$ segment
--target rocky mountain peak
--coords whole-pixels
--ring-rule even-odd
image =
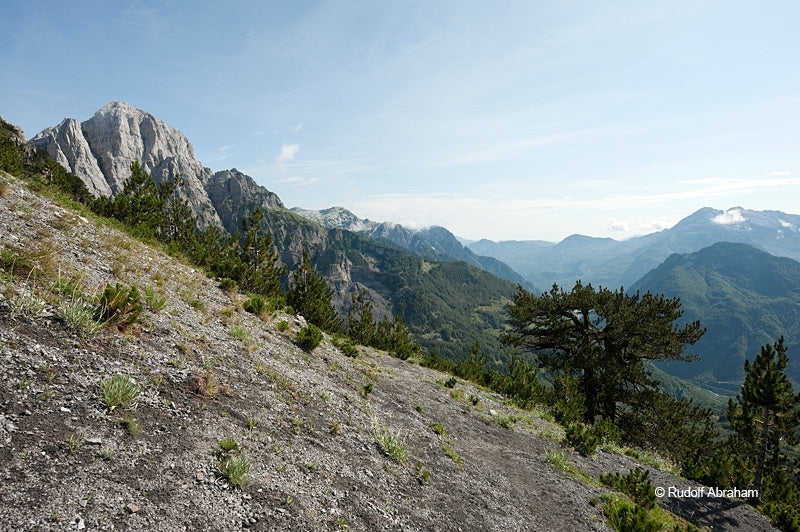
[[[335,206],[321,210],[312,210],[300,208],[292,208],[294,212],[327,228],[331,228],[342,229],[355,232],[363,232],[372,230],[380,224],[358,218],[354,213],[342,207]]]
[[[169,159],[177,163],[175,168],[185,180],[202,179],[211,173],[196,160],[193,148],[183,134],[150,114],[122,102],[112,102],[101,109],[90,119],[80,124],[96,158],[114,193],[120,192],[130,172],[130,163],[137,159],[146,171],[156,174],[155,178],[172,178],[172,175],[165,175],[161,168]]]
[[[112,101],[104,106],[95,113],[95,116],[102,115],[118,113],[124,113],[128,114],[143,113],[125,102],[121,101]]]
[[[93,117],[82,122],[69,117],[56,126],[43,130],[29,141],[33,146],[44,148],[58,162],[85,182],[89,191],[98,196],[112,196],[122,191],[129,176],[131,162],[136,161],[158,181],[172,180],[179,175],[183,183],[179,192],[198,216],[202,225],[214,224],[223,225],[205,190],[205,184],[212,175],[212,171],[201,164],[195,157],[193,147],[181,132],[146,112],[120,101],[113,101],[96,112]]]

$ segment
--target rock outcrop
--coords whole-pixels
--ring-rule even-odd
[[[497,276],[521,285],[528,286],[524,278],[507,265],[500,261],[491,257],[479,256],[465,246],[446,228],[439,226],[433,226],[421,229],[412,229],[390,222],[375,222],[368,219],[361,219],[351,212],[341,207],[333,207],[319,211],[299,208],[291,209],[296,213],[329,229],[341,229],[354,232],[376,241],[396,246],[415,255],[438,261],[463,261],[478,267]]]
[[[205,190],[212,204],[226,229],[232,234],[241,229],[241,218],[258,206],[263,210],[271,208],[284,208],[283,204],[277,195],[256,183],[253,178],[239,171],[235,169],[216,172],[205,182]]]
[[[183,183],[178,192],[198,215],[201,225],[215,224],[223,225],[205,190],[205,185],[214,173],[195,158],[193,147],[182,133],[150,114],[134,108],[123,102],[112,102],[101,109],[90,119],[83,122],[68,118],[57,125],[40,132],[30,141],[33,146],[46,149],[53,158],[85,182],[90,192],[98,196],[112,196],[120,192],[129,176],[131,162],[136,161],[159,182],[180,177]]]

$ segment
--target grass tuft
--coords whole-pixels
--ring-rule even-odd
[[[251,465],[241,454],[241,446],[231,436],[221,439],[215,452],[218,458],[217,468],[221,475],[225,477],[230,485],[236,487],[242,487],[248,483],[250,479]]]
[[[544,462],[553,465],[558,468],[564,471],[568,471],[570,468],[566,457],[563,452],[551,449],[547,451],[546,456]]]
[[[375,426],[373,430],[373,435],[377,444],[385,454],[400,464],[405,464],[407,460],[407,452],[403,442],[399,435],[393,433],[388,429],[384,427]]]
[[[235,487],[241,487],[247,484],[250,480],[251,464],[242,456],[238,454],[224,458],[219,462],[218,469],[231,485]]]
[[[136,408],[137,404],[137,399],[142,390],[141,387],[134,383],[129,377],[118,374],[102,382],[100,386],[101,396],[101,402],[107,406],[110,410],[118,409],[123,410],[131,410]]]
[[[95,319],[95,310],[93,306],[89,304],[80,297],[63,300],[58,304],[58,314],[65,323],[82,337],[86,339],[90,339],[104,326],[105,322]]]

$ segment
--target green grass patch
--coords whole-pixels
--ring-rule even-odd
[[[100,387],[101,397],[100,395],[101,402],[111,410],[117,409],[124,410],[128,410],[135,409],[137,405],[137,400],[142,388],[132,381],[129,377],[118,374],[101,382]]]
[[[407,460],[407,452],[401,437],[384,427],[375,426],[373,432],[374,438],[380,449],[389,457],[400,464],[405,464]]]

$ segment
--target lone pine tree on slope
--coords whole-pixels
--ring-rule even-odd
[[[301,262],[294,274],[292,284],[287,295],[287,302],[300,314],[305,317],[307,321],[316,325],[327,332],[339,332],[342,327],[341,322],[331,302],[334,292],[328,285],[320,273],[313,267],[309,254],[304,249]]]
[[[643,393],[658,389],[658,382],[652,379],[644,364],[645,360],[693,360],[692,356],[683,355],[684,348],[695,343],[706,332],[697,321],[679,327],[675,323],[683,314],[679,298],[670,299],[649,293],[629,295],[621,288],[616,291],[584,285],[579,280],[570,292],[566,291],[554,284],[551,290],[537,297],[521,287],[508,308],[510,331],[501,337],[503,343],[535,353],[540,367],[548,369],[555,377],[567,375],[578,380],[585,404],[584,421],[593,425],[598,415],[616,422],[620,404],[630,405]]]

